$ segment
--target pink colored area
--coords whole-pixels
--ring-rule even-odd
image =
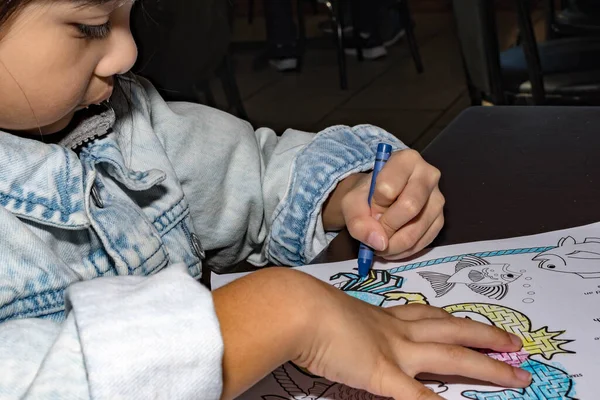
[[[512,353],[485,353],[490,357],[497,360],[502,361],[514,367],[520,367],[522,363],[528,359],[530,355],[526,351],[522,350],[521,351]]]

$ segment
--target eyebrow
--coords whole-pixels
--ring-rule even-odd
[[[81,8],[89,6],[98,6],[110,4],[114,4],[114,7],[117,8],[121,6],[126,3],[136,1],[134,0],[71,0],[72,3],[75,3],[77,8]]]

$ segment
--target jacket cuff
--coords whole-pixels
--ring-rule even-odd
[[[400,140],[382,129],[369,125],[361,125],[356,127],[336,126],[329,128],[317,134],[314,140],[298,153],[292,167],[291,179],[286,194],[275,211],[270,235],[266,249],[268,257],[274,262],[286,265],[297,266],[307,264],[323,250],[337,234],[324,231],[322,220],[322,207],[329,195],[340,181],[352,174],[372,170],[378,144],[384,141],[392,146],[394,151],[408,148]]]

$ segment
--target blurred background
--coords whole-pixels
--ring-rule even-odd
[[[138,73],[151,79],[167,99],[193,101],[220,108],[248,120],[256,127],[269,127],[281,133],[288,128],[317,132],[334,124],[352,125],[370,123],[386,129],[417,150],[422,150],[463,110],[472,105],[598,105],[600,96],[600,1],[592,0],[329,0],[145,0],[136,4],[131,25],[140,48],[140,58],[135,68]]]

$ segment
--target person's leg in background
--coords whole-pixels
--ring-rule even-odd
[[[297,34],[293,16],[292,0],[264,0],[264,8],[266,24],[269,63],[279,71],[285,71],[296,70],[298,63]]]
[[[401,14],[400,7],[396,6],[397,2],[395,1],[388,1],[386,6],[381,7],[379,11],[379,31],[385,48],[390,47],[397,43],[402,38],[406,35],[405,18],[402,18]]]
[[[387,55],[386,47],[393,46],[405,33],[404,25],[402,27],[398,7],[393,7],[393,3],[388,0],[357,0],[356,4],[357,8],[356,22],[359,30],[359,38],[364,58],[372,60],[377,59]],[[357,55],[356,45],[354,39],[350,39],[346,53],[352,55]]]

